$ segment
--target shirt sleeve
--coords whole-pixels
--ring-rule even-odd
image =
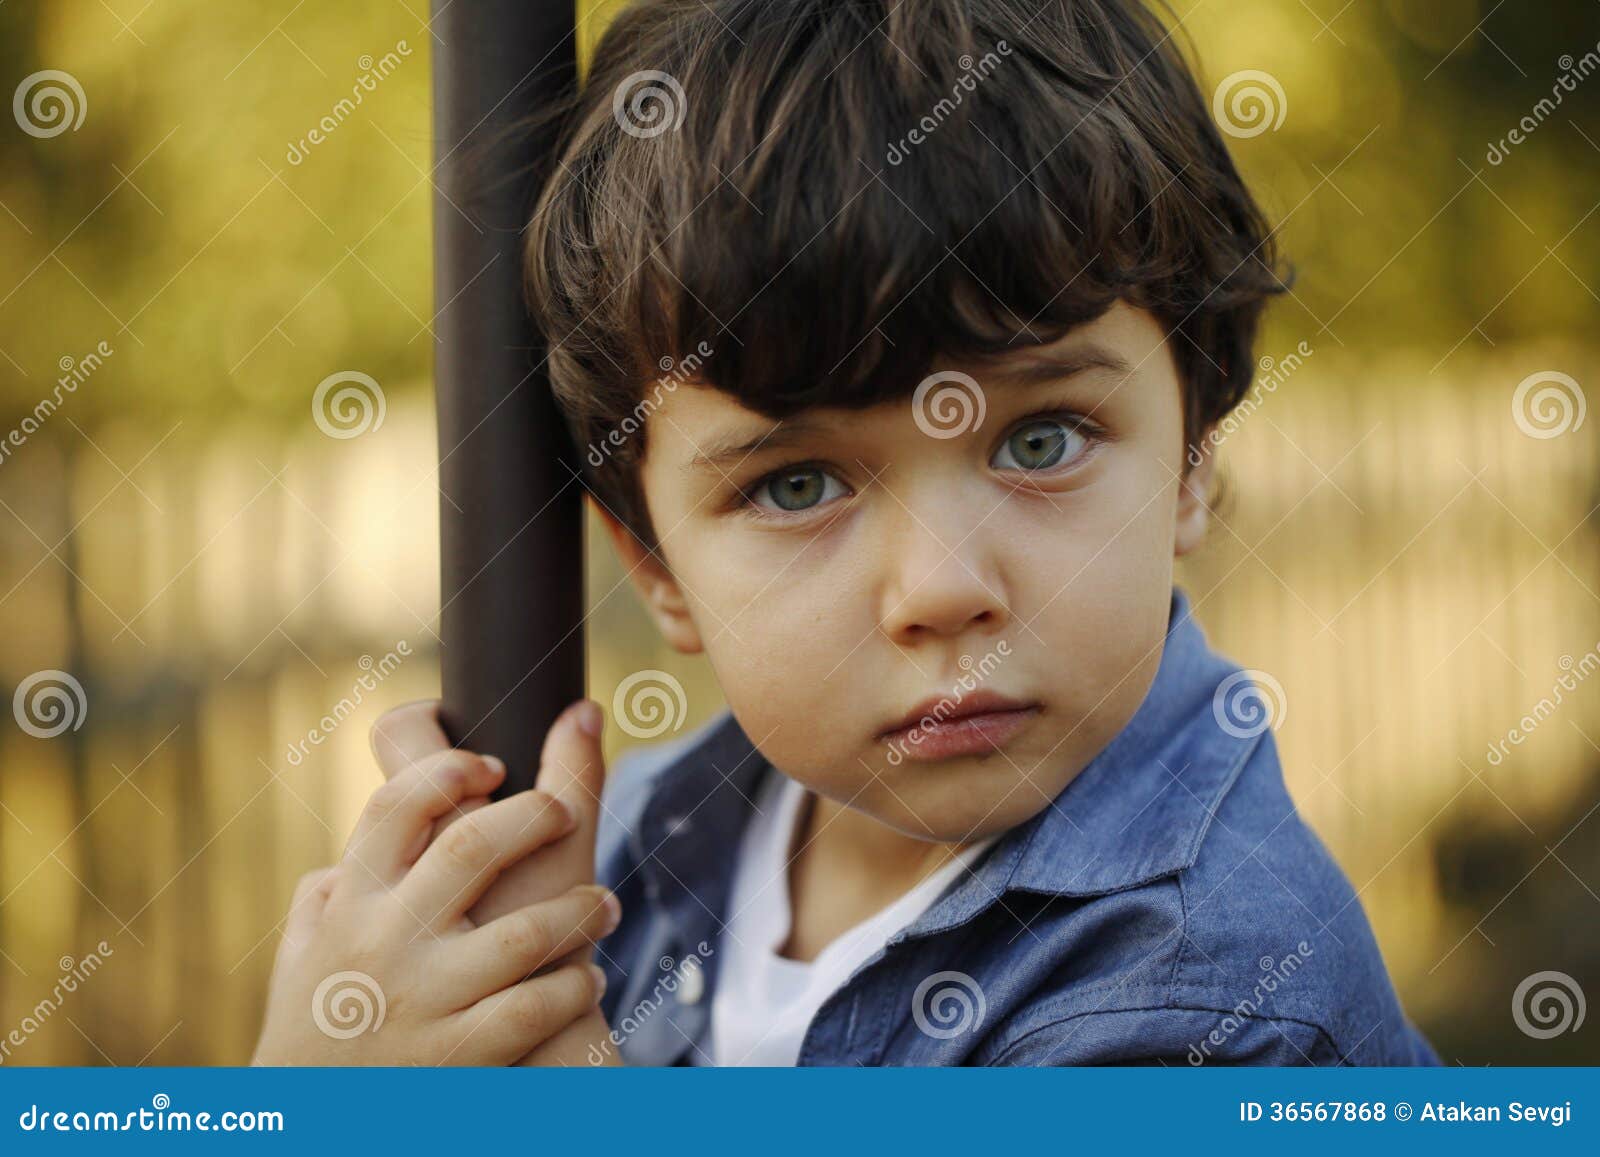
[[[1241,1017],[1228,1010],[1165,1007],[1085,1012],[1034,1028],[1002,1046],[989,1064],[999,1066],[1124,1065],[1162,1065],[1176,1067],[1202,1067],[1206,1065],[1337,1066],[1345,1062],[1326,1033],[1317,1025],[1285,1018],[1263,1016]]]

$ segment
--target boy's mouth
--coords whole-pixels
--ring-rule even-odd
[[[990,752],[1004,746],[1041,710],[1040,704],[1018,700],[986,690],[976,692],[956,702],[950,696],[932,697],[919,704],[900,719],[878,734],[878,738],[905,759],[929,761]]]

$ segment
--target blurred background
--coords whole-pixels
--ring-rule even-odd
[[[15,0],[0,6],[0,95],[17,94],[0,127],[0,689],[15,706],[0,731],[0,1039],[3,1064],[234,1064],[248,1061],[281,918],[297,875],[334,858],[375,778],[365,731],[385,706],[437,693],[436,455],[431,406],[429,32],[425,1]],[[1291,791],[1359,889],[1405,1003],[1450,1064],[1600,1062],[1600,1024],[1547,1034],[1513,1011],[1519,984],[1545,971],[1600,996],[1600,723],[1599,417],[1586,420],[1584,391],[1600,382],[1600,9],[1590,0],[1514,5],[1478,0],[1172,0],[1238,158],[1277,223],[1300,278],[1266,328],[1256,402],[1218,445],[1232,491],[1211,543],[1182,576],[1216,645],[1281,688],[1277,728]],[[590,693],[604,704],[631,671],[664,668],[686,687],[691,727],[721,707],[709,669],[661,646],[599,536],[591,535]],[[353,435],[314,417],[313,393],[331,374],[367,374],[385,407]],[[581,46],[591,45],[614,4],[582,2]]]

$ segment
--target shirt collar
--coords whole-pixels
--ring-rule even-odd
[[[927,934],[964,923],[1009,890],[1084,897],[1122,890],[1181,871],[1194,863],[1216,807],[1260,741],[1262,730],[1234,723],[1221,711],[1226,682],[1240,673],[1233,663],[1211,650],[1183,592],[1174,587],[1161,660],[1149,691],[1131,721],[1044,810],[1004,835],[979,865],[902,935]],[[727,902],[733,865],[760,777],[769,767],[730,712],[709,727],[705,738],[663,770],[637,833],[669,886],[685,890],[720,921]],[[675,839],[692,830],[697,838]]]

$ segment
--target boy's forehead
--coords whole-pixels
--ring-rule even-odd
[[[687,381],[678,385],[651,416],[651,444],[673,446],[669,456],[686,471],[728,469],[751,454],[815,440],[868,424],[914,422],[914,401],[919,383],[908,383],[903,393],[862,408],[817,404],[777,420],[743,404],[734,394],[703,381]],[[1096,320],[1078,327],[1058,340],[1024,345],[979,359],[942,360],[924,381],[985,394],[1016,391],[1049,384],[1074,385],[1082,390],[1085,402],[1093,405],[1147,365],[1165,338],[1154,318],[1145,311],[1119,304]]]

